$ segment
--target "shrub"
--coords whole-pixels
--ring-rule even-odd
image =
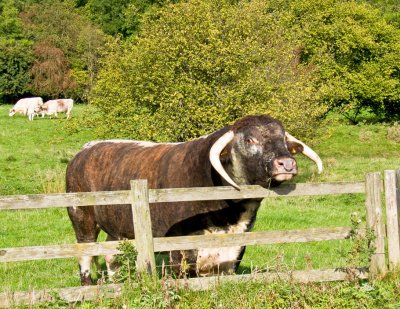
[[[265,1],[240,2],[232,5],[230,1],[203,1],[196,0],[163,7],[148,15],[137,38],[123,42],[116,40],[108,46],[108,51],[104,56],[96,87],[91,97],[91,103],[98,108],[102,121],[96,124],[98,136],[123,137],[164,141],[182,141],[206,134],[247,114],[269,114],[282,120],[288,129],[300,136],[313,136],[318,125],[318,121],[326,111],[326,107],[317,103],[320,93],[313,85],[315,73],[313,67],[300,65],[295,40],[285,38],[284,29],[276,24],[274,15],[267,13]]]
[[[400,125],[398,124],[396,124],[388,128],[387,134],[387,138],[391,141],[393,142],[400,143]]]
[[[356,124],[360,111],[369,110],[382,118],[399,118],[400,112],[400,29],[386,22],[380,11],[367,4],[356,1],[330,0],[311,0],[307,1],[299,0],[277,0],[269,1],[270,9],[280,16],[279,22],[283,24],[287,31],[298,35],[303,48],[300,57],[303,64],[312,64],[318,67],[320,89],[324,94],[322,98],[332,109],[336,109]]]

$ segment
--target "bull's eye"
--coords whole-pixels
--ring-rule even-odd
[[[254,145],[259,144],[259,142],[256,138],[252,137],[248,137],[250,138],[246,138],[246,143],[250,145]]]

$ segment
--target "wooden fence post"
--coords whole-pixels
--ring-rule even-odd
[[[388,252],[389,269],[393,270],[400,267],[400,251],[399,216],[399,210],[400,206],[398,203],[396,189],[396,171],[392,170],[385,170],[384,178],[386,207],[387,223]]]
[[[131,203],[134,228],[136,249],[138,253],[137,260],[137,268],[139,272],[146,272],[150,274],[155,274],[155,263],[154,246],[152,232],[152,228],[149,205],[149,198],[147,180],[131,180]]]
[[[375,252],[371,257],[370,268],[369,270],[371,278],[374,279],[381,275],[384,275],[386,271],[384,239],[385,235],[384,230],[384,225],[382,219],[381,194],[382,189],[381,186],[381,173],[377,172],[373,173],[367,173],[366,178],[366,214],[367,226],[375,233],[375,239],[371,243],[372,248],[373,246]]]
[[[400,230],[400,169],[398,170],[396,170],[396,192],[397,200],[396,198],[398,208],[398,212],[399,228]]]

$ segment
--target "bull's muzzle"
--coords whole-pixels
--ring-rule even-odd
[[[272,178],[278,181],[282,181],[289,180],[298,173],[296,161],[292,158],[290,157],[276,157],[272,162]]]

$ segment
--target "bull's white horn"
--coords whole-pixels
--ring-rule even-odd
[[[220,160],[220,155],[223,149],[233,140],[234,136],[234,132],[232,131],[228,131],[228,132],[221,136],[213,145],[210,150],[209,157],[211,163],[214,168],[220,175],[222,177],[230,184],[237,189],[240,190],[239,186],[236,184],[226,172]]]
[[[294,137],[287,132],[285,132],[286,137],[288,141],[290,141],[298,143],[302,145],[303,147],[303,154],[315,162],[317,166],[319,175],[323,170],[323,165],[322,161],[316,152],[314,151],[308,146],[304,143]]]

